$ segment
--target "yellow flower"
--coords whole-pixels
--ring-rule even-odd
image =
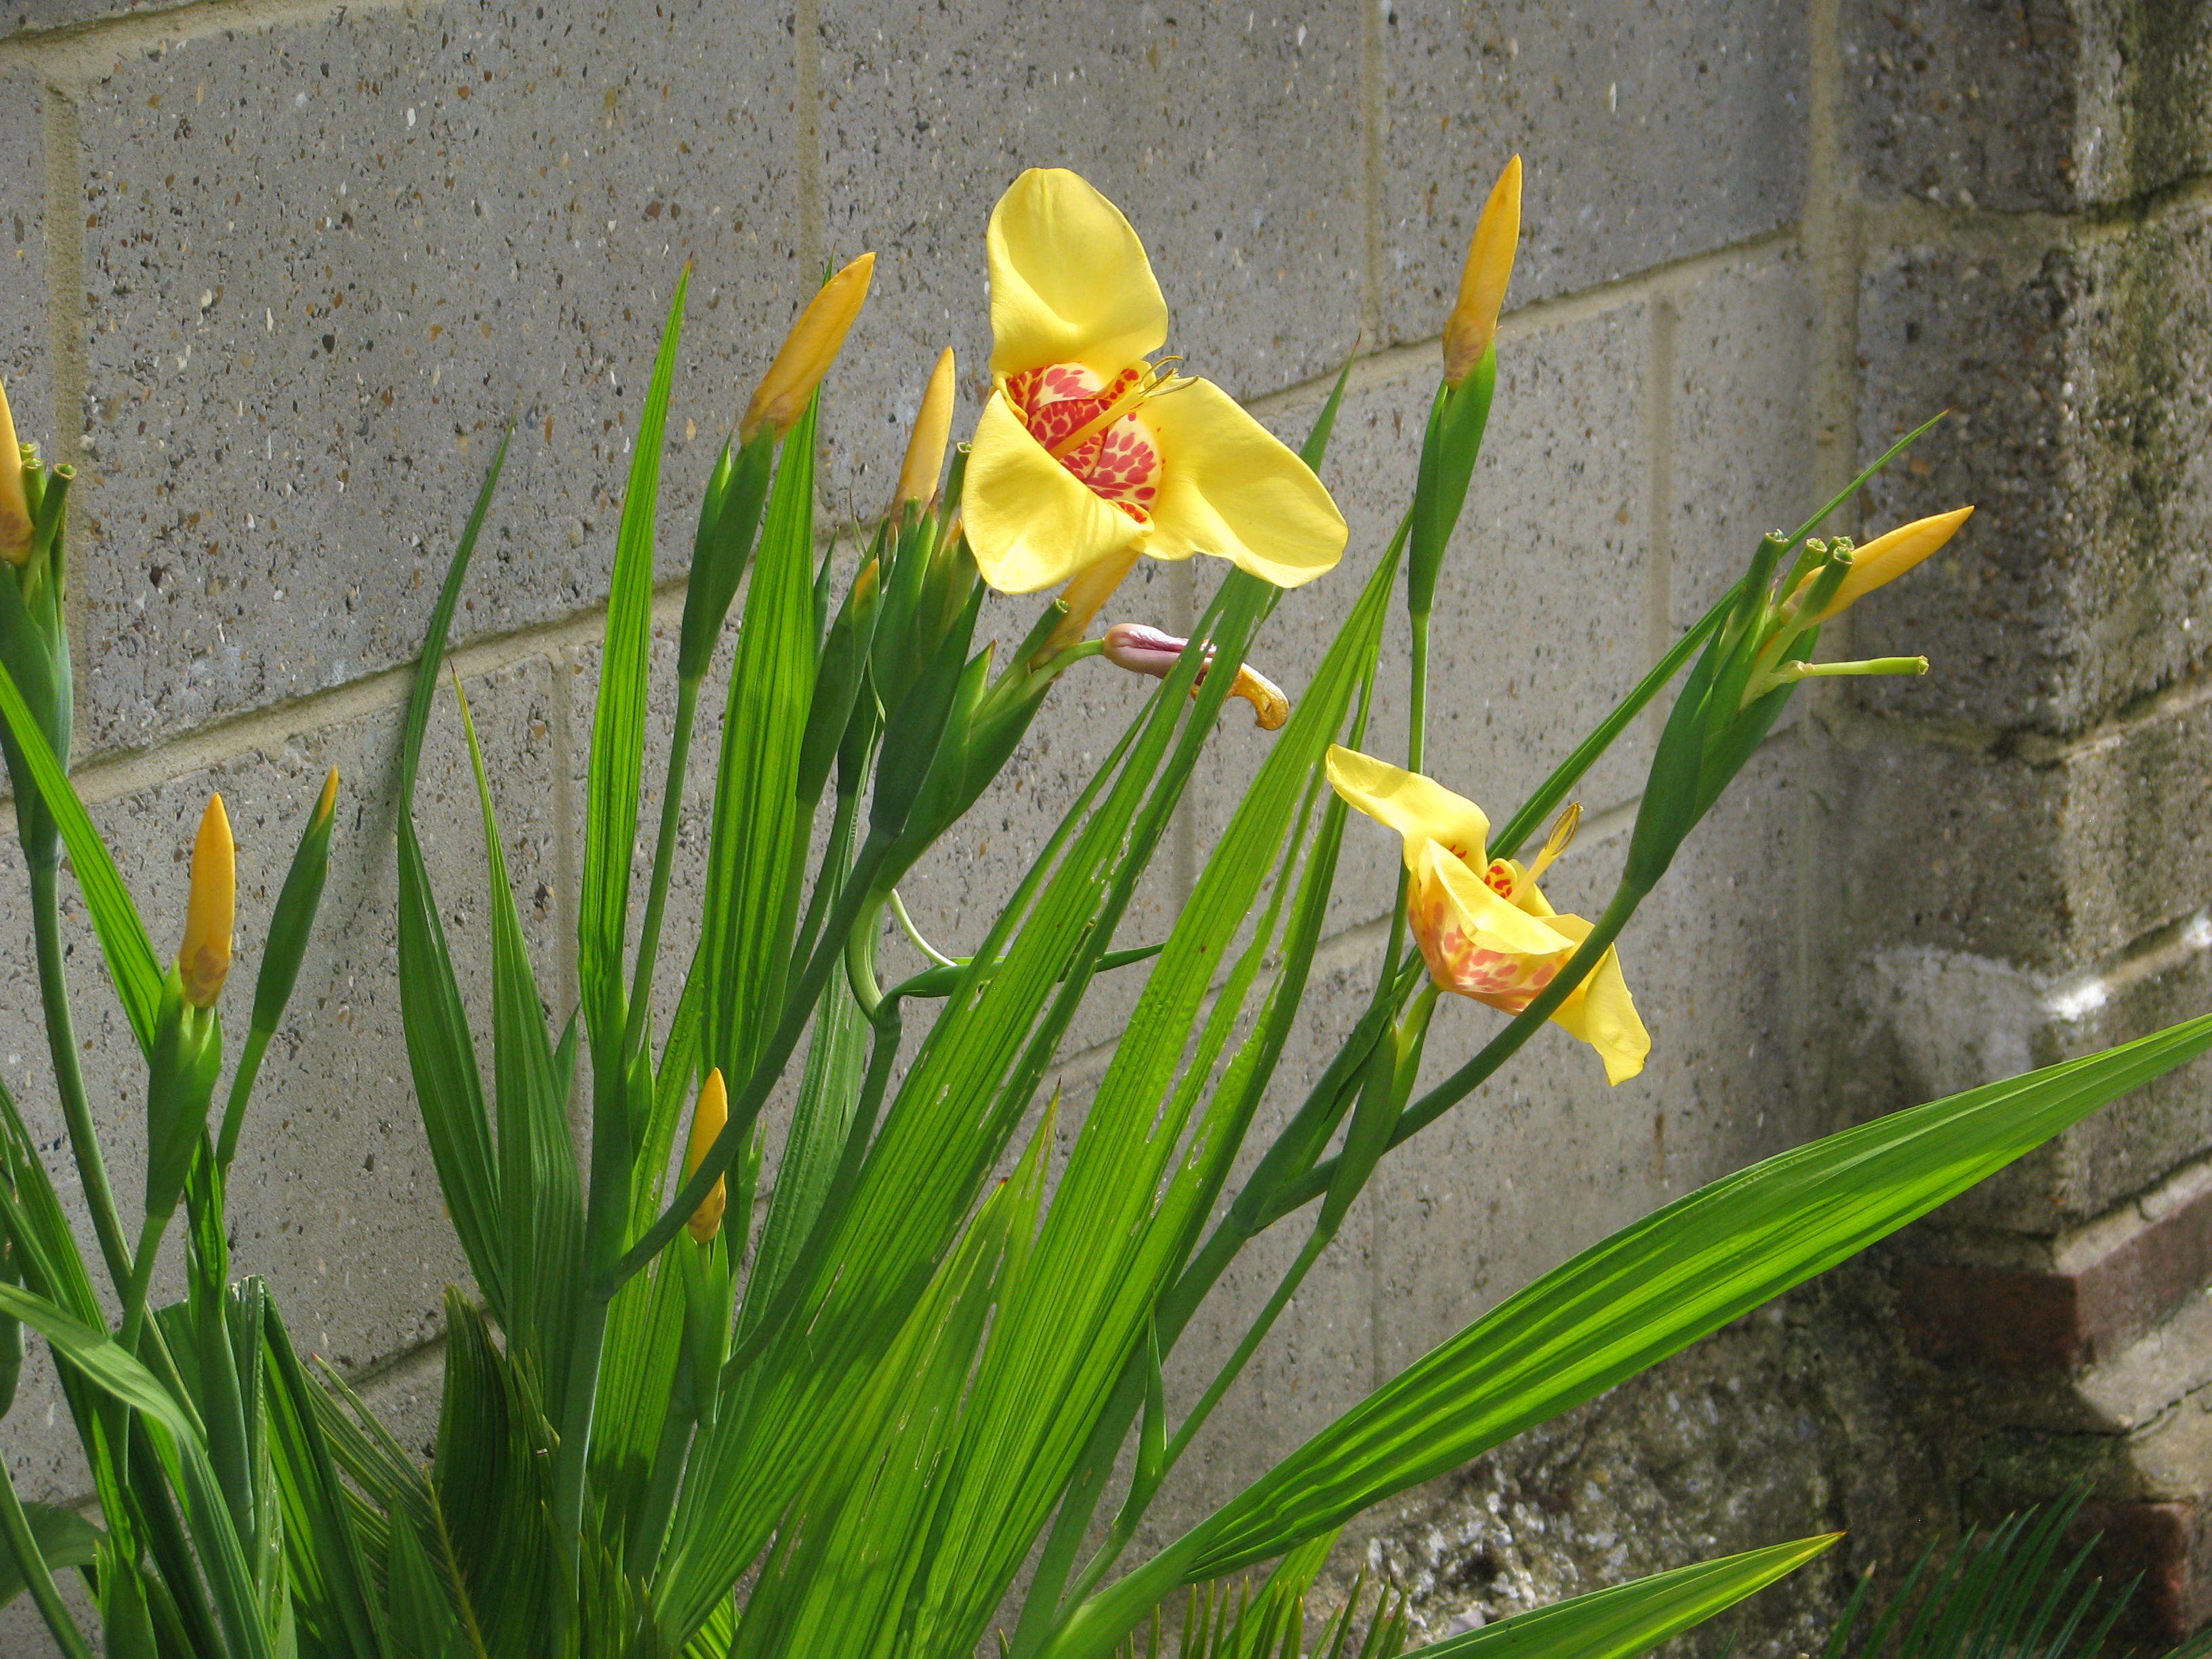
[[[1591,929],[1584,918],[1555,913],[1536,886],[1537,879],[1571,837],[1576,814],[1566,815],[1532,866],[1486,855],[1488,819],[1474,804],[1422,776],[1334,744],[1326,761],[1332,786],[1350,805],[1401,835],[1409,878],[1407,908],[1412,930],[1437,986],[1513,1014],[1520,1013],[1547,986]],[[1550,1018],[1596,1051],[1613,1085],[1640,1073],[1650,1046],[1613,950],[1609,950]]]
[[[216,1002],[231,963],[235,882],[234,840],[220,793],[211,795],[199,826],[192,857],[185,931],[178,961],[185,1001],[204,1010]]]
[[[1522,167],[1517,154],[1509,161],[1490,194],[1473,234],[1455,307],[1443,331],[1443,379],[1455,387],[1467,380],[1492,344],[1513,267],[1520,229]]]
[[[893,504],[894,511],[909,501],[926,505],[935,499],[951,424],[955,389],[955,355],[949,346],[943,350],[927,383],[910,436]]]
[[[739,443],[750,443],[764,425],[780,440],[798,421],[839,353],[867,295],[875,254],[866,252],[833,276],[808,302],[756,390],[739,427]]]
[[[684,1177],[687,1182],[696,1171],[727,1122],[726,1089],[720,1069],[710,1070],[701,1090],[689,1136],[684,1167]],[[711,1242],[720,1229],[726,1203],[726,1182],[720,1177],[685,1224],[691,1237],[702,1245]]]
[[[0,385],[0,559],[13,565],[21,566],[29,558],[33,531],[24,483],[21,452],[3,386]]]
[[[1217,386],[1147,361],[1167,340],[1167,308],[1137,234],[1116,207],[1073,172],[1031,168],[1017,179],[995,206],[988,227],[994,388],[977,426],[963,485],[963,508],[969,542],[985,580],[1001,592],[1022,594],[1066,581],[1106,560],[1138,552],[1169,561],[1211,553],[1281,587],[1297,586],[1335,566],[1347,538],[1343,517],[1310,469]]]

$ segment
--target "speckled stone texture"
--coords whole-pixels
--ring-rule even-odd
[[[1375,565],[1412,483],[1437,337],[1474,216],[1499,167],[1528,167],[1523,239],[1482,465],[1440,585],[1429,765],[1501,818],[1679,631],[1711,606],[1768,528],[1793,526],[1900,429],[1948,405],[1953,417],[1846,510],[1868,532],[1964,501],[1980,505],[1942,557],[1832,631],[1838,653],[1925,650],[1930,678],[1807,694],[1622,941],[1622,960],[1655,1040],[1642,1077],[1609,1090],[1586,1049],[1545,1035],[1385,1167],[1201,1436],[1137,1541],[1159,1545],[1395,1371],[1609,1231],[1705,1182],[1847,1122],[2122,1039],[2207,1006],[2212,876],[2202,830],[2212,563],[2212,6],[2198,0],[23,0],[0,8],[0,362],[25,431],[80,465],[72,623],[82,783],[158,944],[172,938],[198,803],[221,788],[240,826],[243,955],[325,768],[346,781],[322,933],[268,1072],[234,1186],[241,1267],[268,1275],[294,1328],[420,1449],[434,1428],[442,1287],[465,1273],[441,1210],[396,1022],[391,787],[406,673],[469,501],[501,434],[514,448],[453,633],[542,988],[564,1015],[574,993],[573,892],[611,540],[657,330],[688,262],[690,304],[662,496],[655,663],[671,655],[698,482],[809,285],[831,264],[877,250],[876,285],[829,385],[821,519],[842,529],[883,509],[925,374],[946,343],[965,427],[990,386],[981,233],[1019,167],[1066,165],[1107,190],[1146,237],[1175,320],[1169,346],[1295,443],[1336,371],[1352,374],[1325,469],[1353,528],[1345,566],[1289,597],[1254,648],[1294,696]],[[1339,1588],[1363,1561],[1411,1595],[1429,1636],[1617,1581],[1786,1536],[1848,1528],[1818,1568],[1694,1640],[1759,1659],[1812,1652],[1853,1577],[1993,1505],[2047,1494],[2076,1470],[2138,1542],[2212,1535],[2212,1323],[2187,1293],[2084,1327],[2127,1334],[2093,1364],[1984,1376],[1902,1336],[1917,1287],[1992,1272],[2049,1300],[2212,1182],[2202,1066],[2143,1091],[1850,1270],[1361,1519],[1334,1559]],[[1103,662],[1060,688],[994,792],[904,884],[921,927],[967,945],[1146,689]],[[1259,1132],[1282,1122],[1356,1018],[1387,931],[1396,838],[1355,821],[1314,985]],[[480,830],[450,698],[430,733],[419,818],[459,969],[480,1018],[488,986]],[[1238,705],[1133,904],[1131,937],[1160,938],[1270,742]],[[1657,718],[1632,726],[1579,791],[1582,841],[1547,881],[1588,914],[1618,873]],[[0,849],[0,1074],[49,1139],[59,1133],[36,1019],[20,875]],[[70,965],[112,1163],[133,1168],[129,1038],[82,932]],[[1304,1236],[1262,1238],[1170,1361],[1169,1386],[1195,1398]],[[35,1360],[0,1443],[28,1496],[82,1499],[83,1474]],[[1144,981],[1133,969],[1100,985],[1055,1061],[1066,1125],[1078,1121]],[[710,695],[681,817],[669,945],[688,951],[720,708]],[[1107,617],[1183,629],[1219,567],[1147,567]],[[1400,752],[1407,716],[1401,618],[1375,690],[1369,747]],[[2167,1551],[2160,1606],[2212,1613],[2212,1563]],[[1474,1004],[1443,1012],[1433,1066],[1470,1052],[1498,1018]],[[0,1612],[0,1652],[45,1655],[20,1605]],[[994,603],[983,633],[1018,637],[1032,608]],[[648,744],[672,716],[665,674],[649,708]]]

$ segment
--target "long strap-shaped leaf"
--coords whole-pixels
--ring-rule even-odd
[[[677,285],[640,418],[619,526],[589,761],[584,878],[579,911],[579,977],[588,1030],[596,1045],[618,1042],[623,1024],[623,955],[638,820],[647,686],[657,498],[665,425],[690,272],[688,264]],[[621,1073],[612,1052],[593,1055],[603,1088]]]
[[[401,749],[398,840],[398,979],[403,1027],[419,1109],[451,1218],[477,1282],[492,1307],[505,1317],[507,1279],[492,1135],[470,1029],[412,814],[420,755],[452,617],[504,463],[509,439],[502,437],[456,549],[428,629],[404,726]]]
[[[1859,1126],[1771,1158],[1690,1194],[1576,1256],[1434,1350],[1322,1431],[1155,1559],[1095,1599],[1063,1630],[1054,1659],[1102,1652],[1175,1582],[1211,1578],[1271,1556],[1595,1395],[1910,1223],[2118,1097],[2212,1048],[2212,1016],[2204,1016],[2103,1053],[1989,1085]]]
[[[726,1079],[746,1078],[781,1013],[810,824],[797,797],[797,777],[816,675],[815,607],[813,592],[813,446],[817,399],[785,443],[760,539],[729,687],[711,833],[699,959],[704,979],[704,1066],[721,1068]]]
[[[40,1332],[64,1358],[89,1381],[139,1415],[171,1482],[184,1495],[191,1521],[192,1536],[231,1650],[241,1659],[274,1659],[247,1560],[207,1450],[203,1427],[187,1407],[173,1397],[141,1364],[106,1334],[73,1319],[44,1299],[0,1282],[0,1309]]]
[[[1410,1650],[1406,1659],[1630,1659],[1705,1621],[1819,1556],[1842,1535],[1830,1534],[1770,1547],[1676,1570],[1527,1612],[1434,1644]]]
[[[142,1049],[150,1054],[162,978],[147,930],[99,834],[13,678],[0,666],[0,709],[49,810],[58,825],[116,989]]]
[[[552,1411],[558,1412],[583,1253],[583,1209],[580,1182],[566,1117],[567,1091],[560,1079],[514,895],[484,760],[471,710],[457,681],[455,685],[479,800],[485,842],[493,950],[493,1060],[500,1189],[528,1200],[505,1206],[508,1337],[538,1370]]]

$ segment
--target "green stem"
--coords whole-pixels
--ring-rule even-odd
[[[942,968],[955,969],[966,965],[962,961],[945,954],[932,945],[921,933],[910,917],[895,886],[887,895],[887,902],[896,921],[918,951],[935,964]]]
[[[28,865],[37,964],[49,1048],[71,1148],[96,1235],[112,1282],[120,1294],[131,1279],[131,1263],[88,1101],[69,1003],[59,927],[58,865],[33,857]]]
[[[226,1104],[217,1141],[216,1168],[227,1172],[234,1158],[246,1109],[265,1053],[273,1036],[273,1031],[253,1028],[249,1032]]]
[[[14,1553],[25,1584],[55,1641],[68,1659],[92,1659],[92,1652],[62,1600],[58,1589],[37,1545],[5,1463],[0,1461],[0,1528]]]
[[[598,1289],[607,1297],[657,1256],[732,1164],[743,1146],[745,1130],[781,1075],[783,1066],[804,1031],[831,971],[844,952],[847,936],[864,910],[873,910],[872,888],[890,850],[890,841],[871,831],[803,974],[787,997],[783,1016],[742,1089],[733,1095],[730,1106],[730,1123],[656,1221],[609,1267]]]
[[[1624,881],[1576,953],[1535,1000],[1464,1066],[1406,1109],[1393,1131],[1386,1152],[1402,1144],[1485,1082],[1530,1038],[1592,970],[1624,927],[1645,895]],[[1302,1177],[1287,1185],[1266,1207],[1262,1228],[1326,1192],[1337,1163],[1332,1158],[1317,1164]]]
[[[683,787],[703,675],[678,680],[678,696],[652,873],[626,1021],[623,1053],[626,1060],[635,1056],[646,1036],[648,1004],[679,822]]]
[[[118,1342],[126,1353],[135,1354],[143,1324],[153,1271],[157,1259],[161,1238],[171,1217],[149,1212],[144,1218],[132,1268],[123,1293],[124,1304]]]

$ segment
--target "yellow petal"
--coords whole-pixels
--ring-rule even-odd
[[[1140,532],[1137,523],[1091,491],[1032,437],[1001,394],[994,392],[984,410],[972,444],[963,488],[962,512],[969,544],[985,581],[1002,593],[1027,593],[1060,583],[1134,544]]]
[[[1517,155],[1511,158],[1489,195],[1473,234],[1456,301],[1443,333],[1445,381],[1455,386],[1463,382],[1491,346],[1513,267],[1520,230],[1522,166]]]
[[[1533,964],[1558,963],[1575,942],[1555,926],[1553,919],[1534,917],[1510,902],[1438,842],[1425,842],[1413,866],[1415,886],[1426,888],[1449,905],[1450,921],[1460,931],[1468,945],[1481,951],[1527,961]],[[1530,987],[1531,995],[1541,983]]]
[[[702,1087],[690,1127],[684,1164],[685,1180],[696,1173],[727,1121],[726,1090],[721,1073],[718,1068],[711,1070]],[[710,1243],[720,1228],[726,1203],[726,1178],[719,1178],[685,1224],[695,1240],[702,1244]]]
[[[1348,538],[1345,520],[1326,489],[1303,461],[1217,386],[1200,379],[1146,404],[1140,417],[1160,452],[1160,480],[1143,550],[1151,556],[1176,560],[1198,551],[1227,558],[1241,568],[1280,587],[1296,587],[1335,567]]]
[[[1948,543],[1975,510],[1972,505],[1900,526],[1856,550],[1852,567],[1818,620],[1823,623],[1844,611],[1868,592],[1907,573]]]
[[[866,252],[830,278],[806,305],[756,390],[739,427],[740,443],[749,443],[764,425],[780,440],[797,422],[835,361],[866,299],[871,283],[874,254]]]
[[[186,1002],[198,1008],[211,1006],[220,992],[230,966],[235,893],[234,844],[220,793],[211,795],[198,828],[192,857],[185,931],[178,961]]]
[[[1427,778],[1339,745],[1332,745],[1327,753],[1327,771],[1333,787],[1351,806],[1404,836],[1407,864],[1413,867],[1422,843],[1436,842],[1461,860],[1483,861],[1489,823],[1479,806]]]
[[[926,504],[935,498],[951,425],[955,390],[955,355],[949,346],[943,350],[927,383],[910,437],[894,502],[894,508],[909,501]]]
[[[1621,973],[1616,951],[1608,949],[1594,970],[1552,1016],[1553,1021],[1595,1050],[1607,1069],[1608,1085],[1616,1085],[1641,1073],[1651,1044]],[[1555,916],[1550,924],[1578,943],[1588,935],[1591,924],[1577,915]]]
[[[33,532],[23,479],[21,449],[3,386],[0,386],[0,557],[10,564],[21,565],[29,556]]]
[[[1104,381],[1165,343],[1167,308],[1137,234],[1119,210],[1079,176],[1065,169],[1025,170],[993,210],[988,230],[994,376],[1060,362],[1083,362]]]

